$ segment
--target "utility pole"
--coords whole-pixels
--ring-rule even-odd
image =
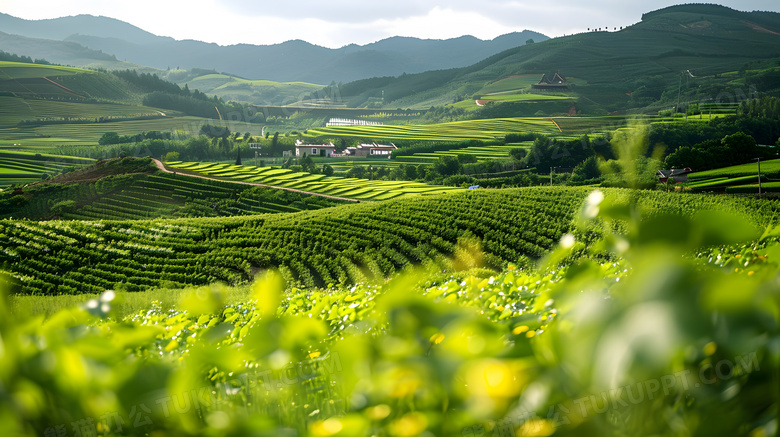
[[[260,143],[250,143],[249,146],[251,150],[252,148],[255,152],[255,167],[258,167],[258,161],[259,151],[262,147]]]
[[[681,87],[682,71],[680,74],[678,88],[678,94],[677,103],[675,109],[675,116],[676,118],[676,113],[679,112],[680,99],[681,93]]]
[[[679,110],[680,101],[681,95],[681,86],[682,78],[683,74],[687,74],[686,79],[686,86],[688,89],[688,83],[689,77],[696,78],[690,71],[691,70],[683,70],[685,71],[680,71],[680,74],[678,86],[678,92],[677,105],[675,111],[675,115]],[[686,118],[687,121],[687,112],[685,116]]]
[[[551,167],[550,170],[550,185],[552,188],[553,184],[553,176],[554,168],[556,167]]]
[[[762,197],[761,177],[760,164],[760,156],[759,158],[755,158],[756,161],[757,159],[758,167],[758,189],[759,197]]]

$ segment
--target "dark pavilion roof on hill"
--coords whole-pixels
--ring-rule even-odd
[[[546,74],[544,74],[538,83],[532,86],[533,89],[568,89],[568,85],[565,79],[558,73],[553,74],[555,75],[549,76]]]

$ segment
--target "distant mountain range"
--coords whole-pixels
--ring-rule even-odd
[[[470,36],[444,40],[434,40],[400,37],[393,37],[362,46],[353,44],[337,49],[329,49],[298,40],[271,45],[256,45],[244,44],[225,46],[190,40],[181,41],[152,34],[125,22],[111,18],[82,15],[43,20],[26,20],[0,13],[0,50],[75,66],[122,67],[121,61],[162,69],[181,69],[204,68],[252,79],[262,79],[283,82],[306,82],[324,84],[334,82],[346,82],[378,76],[391,76],[467,66],[500,52],[523,45],[530,39],[540,43],[550,38],[532,31],[515,32],[486,41]]]

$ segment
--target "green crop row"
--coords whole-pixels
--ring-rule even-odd
[[[65,185],[54,184],[25,190],[21,200],[11,197],[12,193],[0,197],[3,207],[0,217],[23,217],[37,219],[56,217],[81,220],[127,220],[166,217],[190,217],[201,216],[208,217],[287,212],[316,209],[337,204],[332,200],[279,190],[247,186],[170,174],[161,173],[153,175],[137,175],[121,178],[105,178],[95,182]]]
[[[44,175],[53,176],[67,169],[75,169],[92,163],[92,160],[81,160],[58,156],[27,153],[11,152],[0,152],[0,187],[14,184],[17,185],[24,183],[20,179],[39,181]]]
[[[483,264],[496,268],[505,262],[518,260],[524,256],[540,257],[563,235],[572,230],[572,220],[589,190],[583,188],[532,188],[508,190],[478,190],[431,197],[421,197],[338,207],[298,213],[239,217],[135,221],[61,221],[39,222],[10,220],[0,221],[0,257],[3,267],[19,280],[23,294],[71,294],[100,291],[101,287],[115,286],[132,291],[162,285],[166,277],[143,267],[150,264],[186,266],[192,273],[173,280],[179,284],[203,284],[219,281],[238,283],[250,280],[258,269],[280,267],[289,282],[307,286],[360,282],[372,278],[385,278],[408,265],[440,260],[457,255],[464,240],[479,242],[484,252]],[[778,215],[779,206],[773,202],[747,199],[711,197],[703,195],[647,192],[639,199],[650,215],[674,211],[690,214],[703,209],[716,209],[746,213],[755,224],[766,225]],[[120,202],[104,208],[115,214],[131,214]],[[633,192],[620,190],[608,190],[614,198],[631,198]],[[110,262],[122,268],[106,269],[96,267]]]
[[[729,177],[729,178],[758,175],[758,162],[749,163],[717,169],[692,173],[689,177],[691,181],[701,181],[707,179],[719,177]],[[774,160],[762,161],[760,164],[762,175],[774,176],[775,177],[780,176],[780,158]]]
[[[142,267],[149,264],[189,266],[192,275],[175,278],[175,283],[202,284],[218,281],[233,283],[249,280],[258,268],[281,267],[292,283],[310,286],[341,282],[352,283],[371,278],[383,278],[408,265],[454,255],[460,236],[471,235],[479,239],[486,253],[484,263],[497,267],[504,261],[515,260],[523,255],[539,257],[569,229],[574,209],[560,206],[578,204],[587,192],[583,190],[469,192],[438,197],[402,199],[390,202],[370,203],[288,215],[267,215],[244,218],[197,219],[103,222],[71,221],[36,222],[0,221],[0,245],[4,268],[20,280],[23,292],[33,294],[70,294],[96,291],[107,283],[132,290],[148,288],[153,281],[161,285],[165,278]],[[91,271],[95,267],[110,262],[123,269]],[[118,204],[111,207],[113,213],[130,212]],[[77,264],[61,264],[68,259],[81,259]]]
[[[507,133],[520,132],[533,132],[553,134],[559,133],[558,128],[549,119],[537,118],[498,118],[493,119],[460,121],[429,125],[394,125],[337,127],[310,129],[306,136],[313,137],[328,136],[366,138],[378,140],[401,140],[456,141],[473,139],[482,140],[488,140],[503,139]]]
[[[228,180],[238,180],[246,182],[299,190],[314,193],[347,198],[367,200],[376,198],[407,197],[411,195],[428,194],[426,195],[460,191],[456,188],[428,185],[423,183],[406,181],[381,181],[351,178],[331,177],[277,168],[265,167],[260,168],[237,165],[172,162],[167,164],[169,168],[180,169]]]

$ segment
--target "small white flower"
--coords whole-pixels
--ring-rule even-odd
[[[562,236],[560,242],[560,246],[565,249],[568,249],[574,246],[575,242],[576,241],[574,236],[570,233],[569,233]]]
[[[594,218],[598,216],[599,212],[599,205],[604,199],[604,194],[599,190],[594,190],[587,197],[584,211],[584,215],[588,218]]]
[[[603,201],[605,196],[604,195],[600,190],[594,190],[588,195],[587,199],[587,203],[590,205],[598,205]]]
[[[100,296],[99,300],[102,302],[110,302],[114,300],[116,296],[116,293],[112,290],[107,290]]]
[[[615,248],[617,252],[617,253],[622,254],[628,251],[630,247],[630,245],[628,241],[624,239],[620,238],[622,239],[617,239],[615,242]]]

